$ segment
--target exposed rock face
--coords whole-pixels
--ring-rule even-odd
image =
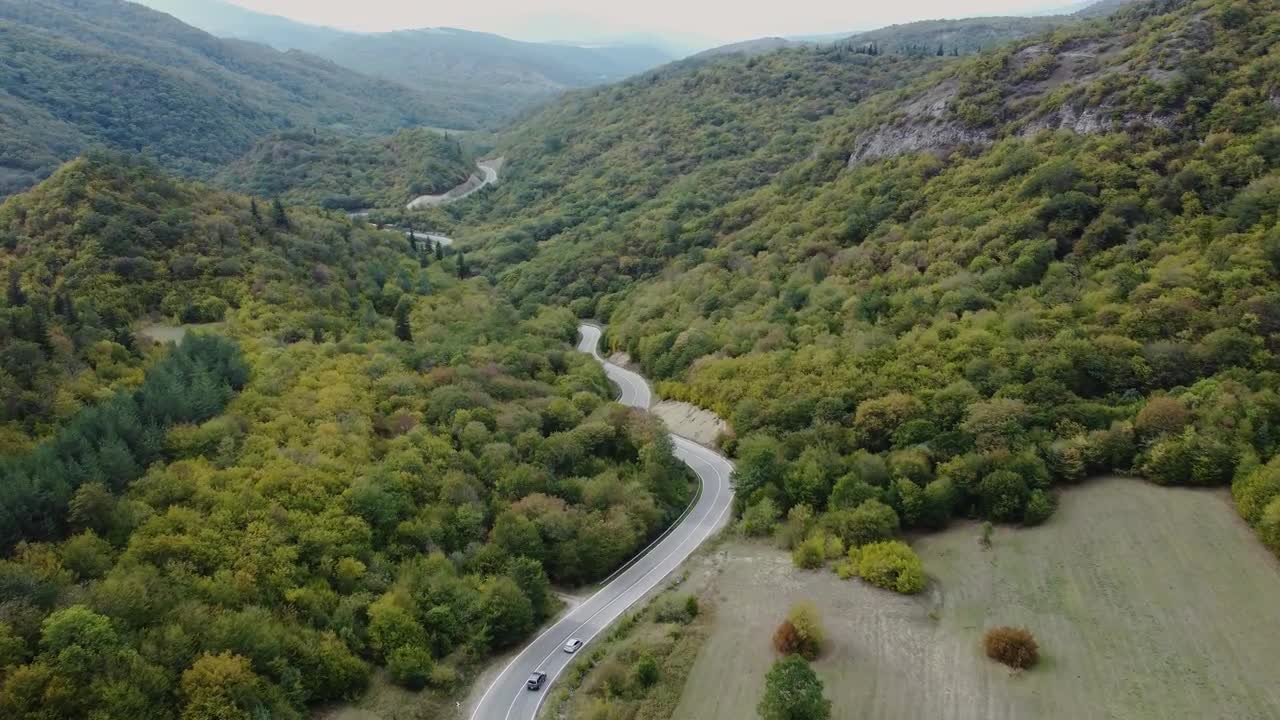
[[[1111,132],[1122,128],[1146,126],[1151,127],[1169,127],[1173,121],[1172,117],[1162,115],[1129,113],[1117,117],[1106,107],[1080,109],[1072,106],[1064,106],[1057,111],[1029,122],[1017,134],[1023,137],[1031,136],[1046,130],[1067,130],[1083,135]]]
[[[990,131],[969,129],[957,122],[935,119],[922,122],[909,122],[881,127],[868,132],[859,137],[849,160],[849,165],[853,166],[861,163],[911,153],[932,151],[941,152],[966,144],[990,144],[995,138]]]

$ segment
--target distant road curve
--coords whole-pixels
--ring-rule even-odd
[[[450,203],[464,198],[491,184],[496,183],[505,158],[500,157],[477,162],[477,168],[480,175],[472,174],[467,181],[440,195],[425,195],[417,197],[407,204],[407,209],[414,210]]]
[[[573,637],[589,642],[658,585],[700,545],[728,522],[733,493],[730,481],[733,465],[720,454],[674,434],[675,456],[695,471],[702,485],[700,496],[680,521],[603,584],[598,591],[528,643],[492,682],[470,716],[471,720],[533,720],[550,687],[575,656],[562,651],[563,645]],[[609,378],[621,390],[620,404],[648,411],[653,398],[649,386],[642,376],[602,359],[597,348],[603,331],[595,325],[579,325],[581,337],[577,350],[590,354],[602,363]],[[547,682],[540,691],[527,691],[524,683],[535,670],[547,673]]]

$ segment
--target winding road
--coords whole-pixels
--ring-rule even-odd
[[[441,195],[425,195],[415,198],[407,205],[407,209],[414,210],[454,202],[470,195],[489,185],[497,182],[499,173],[505,158],[499,157],[494,159],[479,161],[475,164],[480,172],[478,176],[474,174],[465,182]]]
[[[603,583],[599,590],[529,642],[492,682],[470,716],[471,720],[533,720],[554,681],[576,656],[561,649],[570,638],[578,638],[588,643],[672,573],[696,548],[728,522],[732,498],[730,479],[733,467],[723,456],[687,439],[672,434],[675,456],[695,471],[702,485],[700,495],[681,519],[640,554]],[[644,377],[603,359],[597,350],[603,330],[595,325],[579,325],[581,339],[577,349],[593,356],[602,364],[609,379],[621,389],[619,403],[648,411],[653,396]],[[540,691],[528,691],[524,683],[535,670],[547,673],[547,682]]]

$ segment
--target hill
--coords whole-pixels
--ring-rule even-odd
[[[453,123],[436,122],[437,126],[454,128],[496,127],[529,108],[549,100],[565,90],[614,82],[672,60],[665,52],[649,46],[630,44],[599,44],[583,47],[566,44],[521,42],[492,34],[449,28],[432,28],[381,33],[354,33],[312,26],[247,10],[218,0],[146,0],[146,4],[215,34],[242,38],[284,49],[294,48],[311,52],[358,71],[420,90],[458,113]]]
[[[277,133],[259,142],[241,159],[218,175],[216,181],[223,186],[265,197],[280,197],[292,204],[306,204],[335,209],[402,208],[412,199],[421,195],[442,193],[466,181],[475,165],[457,140],[425,129],[401,130],[388,138],[354,139],[338,135],[299,131]]]
[[[436,261],[395,232],[380,232],[340,214],[302,208],[259,208],[251,199],[165,176],[148,163],[98,153],[69,163],[41,185],[0,205],[0,272],[8,281],[0,306],[0,383],[5,440],[30,432],[33,443],[0,448],[0,716],[13,719],[303,717],[309,707],[358,695],[378,666],[395,682],[443,702],[479,664],[523,639],[557,607],[548,586],[590,583],[609,574],[674,519],[689,498],[689,478],[658,423],[608,402],[610,385],[594,360],[570,349],[576,321],[562,309],[523,319],[483,281],[468,280],[459,256]],[[223,320],[216,334],[189,334],[176,348],[146,346],[128,332],[136,320],[155,314],[171,322]]]
[[[282,53],[260,45],[218,39],[152,10],[119,0],[0,0],[0,143],[0,196],[28,187],[68,159],[93,145],[152,155],[166,167],[190,175],[207,176],[242,155],[261,136],[285,128],[321,128],[350,133],[387,133],[404,126],[453,122],[452,110],[401,86],[367,77],[302,52]]]
[[[1052,485],[1119,468],[1166,484],[1237,485],[1242,512],[1280,552],[1280,504],[1268,506],[1271,470],[1254,470],[1280,451],[1275,364],[1280,141],[1277,3],[1200,0],[1139,3],[1105,21],[1079,23],[968,58],[899,58],[802,49],[671,69],[593,96],[577,97],[517,127],[504,150],[513,169],[473,217],[514,216],[517,223],[482,227],[475,260],[524,304],[559,303],[610,322],[610,340],[661,381],[660,393],[710,408],[729,419],[739,438],[727,444],[740,458],[740,500],[782,512],[801,504],[835,511],[872,496],[892,504],[907,526],[931,526],[957,514],[1036,523],[1052,510]],[[807,81],[840,79],[842,63],[856,65],[859,84],[892,67],[902,85],[836,102]],[[797,109],[834,101],[814,117],[788,113],[749,93],[762,88]],[[685,103],[677,116],[647,113],[665,93],[679,93]],[[768,142],[754,143],[749,127],[777,122]],[[788,79],[775,88],[761,81],[773,71]]]

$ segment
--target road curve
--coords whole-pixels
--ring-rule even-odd
[[[413,210],[445,204],[460,200],[497,181],[499,172],[506,158],[500,157],[494,159],[479,161],[475,164],[480,172],[479,183],[471,187],[467,187],[476,178],[474,174],[465,182],[441,195],[424,195],[415,198],[408,203],[407,209]]]
[[[533,720],[553,683],[575,656],[563,652],[562,647],[570,638],[580,638],[588,643],[668,576],[700,545],[728,521],[732,498],[730,478],[733,467],[723,456],[687,439],[673,435],[675,456],[694,470],[703,486],[699,497],[681,520],[634,559],[605,581],[598,591],[532,640],[503,670],[492,682],[470,716],[471,720]],[[598,326],[584,324],[579,327],[582,338],[577,350],[590,354],[602,363],[609,378],[621,389],[621,404],[645,410],[650,407],[652,395],[648,384],[642,376],[604,360],[599,354],[598,345],[602,332]],[[548,674],[548,681],[540,691],[525,690],[525,682],[532,673],[539,670]]]

